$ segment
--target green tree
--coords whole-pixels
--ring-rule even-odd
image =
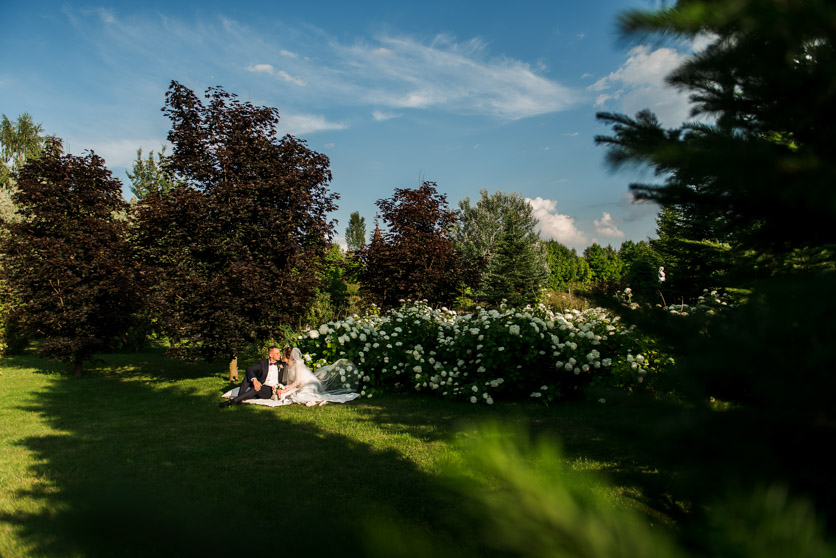
[[[328,158],[307,148],[304,142],[290,136],[277,138],[278,111],[274,108],[256,107],[219,88],[209,88],[206,105],[189,89],[173,81],[166,95],[165,112],[173,123],[168,139],[175,148],[166,165],[177,183],[170,191],[151,191],[136,207],[136,244],[146,267],[147,291],[161,326],[171,340],[174,354],[186,358],[224,359],[230,363],[230,378],[237,377],[237,356],[253,342],[270,339],[282,326],[296,325],[305,312],[319,282],[320,271],[334,226],[326,219],[338,196],[327,191],[331,177]]]
[[[642,240],[637,243],[631,240],[624,241],[617,252],[622,265],[622,280],[625,285],[631,288],[634,294],[646,298],[654,298],[659,301],[656,293],[661,291],[662,283],[659,278],[659,269],[665,266],[665,262],[648,241]],[[666,276],[671,273],[669,265],[666,269]]]
[[[83,157],[62,154],[60,140],[48,140],[42,155],[27,162],[18,172],[17,190],[13,197],[21,217],[20,221],[4,223],[10,233],[2,242],[2,279],[20,302],[16,310],[20,324],[31,334],[43,338],[37,351],[43,356],[55,357],[73,362],[76,377],[82,375],[83,362],[95,352],[104,349],[130,325],[133,309],[138,299],[130,251],[126,240],[127,224],[123,217],[126,207],[121,192],[121,184],[106,168],[103,160],[91,152]]]
[[[577,254],[576,249],[570,249],[556,240],[550,240],[543,243],[543,248],[547,256],[549,269],[549,279],[548,286],[552,291],[559,292],[565,291],[575,284],[582,286],[588,283],[590,279],[590,269],[585,259]]]
[[[657,238],[651,241],[652,249],[657,253],[666,272],[666,279],[663,291],[672,299],[687,299],[691,300],[700,295],[705,288],[713,289],[726,283],[726,275],[732,263],[731,245],[707,238],[711,234],[695,226],[695,220],[690,218],[681,206],[673,205],[661,208],[657,220]]]
[[[27,161],[36,157],[42,152],[46,137],[42,135],[43,129],[41,124],[35,124],[31,116],[27,113],[22,113],[14,123],[4,113],[0,122],[0,218],[8,220],[14,219],[16,209],[12,200],[16,182],[15,175]]]
[[[362,271],[362,263],[351,253],[345,254],[337,244],[332,244],[325,259],[320,275],[320,284],[304,318],[304,325],[315,327],[326,322],[344,318],[362,312],[362,298],[360,292],[359,278]]]
[[[622,265],[617,252],[610,244],[603,248],[595,242],[584,250],[583,256],[589,266],[590,272],[590,280],[599,283],[614,283],[621,280]]]
[[[146,159],[142,159],[142,148],[137,149],[137,157],[133,164],[132,169],[126,173],[131,182],[130,190],[138,200],[142,200],[151,192],[164,193],[169,191],[177,184],[171,173],[166,170],[165,163],[168,158],[165,153],[167,147],[163,145],[155,160],[153,149],[150,151]]]
[[[350,216],[349,223],[345,232],[348,252],[359,252],[364,248],[366,240],[366,235],[365,218],[360,216],[360,212],[353,212]]]
[[[38,156],[42,151],[46,137],[42,135],[43,129],[41,124],[35,124],[31,116],[27,113],[22,113],[14,123],[4,113],[0,122],[0,188],[10,188],[13,184],[13,175],[22,168],[26,161]]]
[[[459,202],[460,216],[455,226],[453,235],[457,248],[471,266],[481,270],[477,282],[476,297],[493,303],[505,299],[521,305],[535,302],[541,289],[548,283],[549,271],[547,258],[540,244],[539,236],[535,229],[537,222],[531,207],[521,195],[514,193],[508,194],[498,191],[491,195],[485,190],[480,190],[480,199],[473,206],[468,197]]]

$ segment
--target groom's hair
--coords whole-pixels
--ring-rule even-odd
[[[274,345],[268,348],[268,353],[274,350],[274,349],[278,349],[280,348]]]

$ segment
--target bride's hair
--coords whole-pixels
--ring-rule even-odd
[[[285,358],[290,359],[293,349],[292,347],[286,347],[283,351],[283,355]]]

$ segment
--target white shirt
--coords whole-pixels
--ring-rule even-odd
[[[279,384],[278,362],[274,362],[268,366],[268,372],[267,377],[264,384],[271,387],[275,387]]]

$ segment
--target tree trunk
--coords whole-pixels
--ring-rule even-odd
[[[237,356],[232,358],[232,359],[229,363],[229,382],[237,382],[238,380]]]
[[[78,378],[82,377],[83,369],[83,360],[80,355],[76,354],[74,357],[74,377]]]

